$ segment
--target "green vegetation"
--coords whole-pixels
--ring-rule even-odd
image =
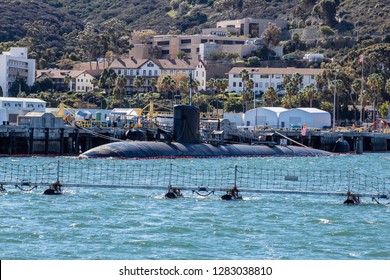
[[[83,1],[63,0],[3,0],[0,4],[1,15],[0,20],[0,51],[6,51],[13,46],[29,46],[29,57],[37,59],[37,68],[53,68],[70,69],[75,62],[96,60],[105,56],[108,60],[115,55],[124,55],[131,47],[128,43],[131,31],[144,30],[137,35],[162,34],[199,33],[202,28],[213,27],[217,21],[244,18],[284,19],[290,22],[289,30],[283,30],[270,26],[265,35],[267,45],[250,54],[244,65],[254,67],[273,57],[271,47],[279,44],[283,46],[287,59],[302,57],[304,53],[323,53],[327,59],[320,65],[315,63],[310,66],[327,69],[317,78],[318,88],[298,88],[293,78],[282,85],[287,92],[283,100],[277,94],[280,89],[267,90],[263,95],[264,105],[307,106],[316,106],[332,112],[333,92],[336,86],[337,98],[337,119],[359,119],[360,113],[356,106],[373,106],[385,115],[390,99],[390,9],[384,1],[334,0],[190,0],[183,1],[173,0],[154,1],[150,0],[123,0],[113,1],[107,0]],[[172,77],[154,83],[154,87],[159,93],[141,93],[142,83],[140,79],[135,85],[137,94],[125,97],[123,80],[107,70],[96,83],[101,90],[87,94],[55,92],[51,80],[38,80],[32,88],[26,88],[22,81],[17,81],[12,87],[12,95],[27,95],[40,97],[49,102],[48,106],[56,106],[61,100],[72,106],[88,103],[99,107],[126,106],[143,106],[150,99],[171,99],[175,95],[182,94],[182,102],[187,101],[188,82]],[[227,111],[240,111],[251,108],[253,97],[251,79],[245,81],[245,92],[240,96],[225,93],[226,88],[213,81],[205,93],[195,93],[193,101],[205,111],[223,107]],[[211,55],[211,59],[236,61],[237,55],[218,52]],[[364,64],[359,63],[359,55],[364,55]],[[335,68],[340,71],[335,79]],[[363,69],[364,81],[360,80]],[[294,61],[285,61],[285,63],[297,63]]]

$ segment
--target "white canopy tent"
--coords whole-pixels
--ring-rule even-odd
[[[325,127],[331,127],[331,116],[329,112],[325,111],[315,108],[295,108],[293,109],[287,110],[281,113],[279,117],[280,125],[283,128],[295,128],[302,127],[305,123],[308,128],[314,128],[321,129]]]
[[[269,126],[273,128],[279,128],[280,126],[279,117],[282,112],[287,111],[287,109],[280,107],[259,107],[261,108],[252,109],[247,111],[244,116],[244,125],[249,126]]]

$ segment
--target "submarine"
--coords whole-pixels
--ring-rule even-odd
[[[156,158],[175,158],[198,157],[254,157],[285,156],[289,157],[308,156],[329,156],[333,153],[308,147],[285,145],[267,144],[252,145],[246,144],[220,144],[216,145],[200,142],[200,111],[197,106],[189,105],[175,105],[174,109],[173,132],[173,142],[167,142],[131,141],[115,142],[102,145],[91,149],[81,154],[80,158],[127,158],[131,159]]]

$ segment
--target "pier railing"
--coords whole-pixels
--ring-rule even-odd
[[[219,191],[226,191],[235,186],[243,193],[288,193],[322,195],[334,195],[343,196],[351,194],[361,197],[386,198],[390,197],[390,179],[388,178],[364,174],[354,171],[337,170],[269,169],[258,167],[230,166],[221,168],[216,167],[198,168],[167,162],[158,163],[147,161],[134,161],[108,160],[104,161],[94,160],[81,160],[76,159],[64,161],[60,160],[51,162],[44,165],[36,164],[0,162],[0,185],[2,189],[12,186],[28,189],[29,186],[49,186],[56,182],[60,183],[63,188],[82,187],[124,188],[135,189],[166,189],[172,187],[184,190]]]

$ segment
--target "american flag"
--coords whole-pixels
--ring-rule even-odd
[[[301,129],[301,134],[302,136],[306,136],[306,122],[303,126],[302,131]]]

